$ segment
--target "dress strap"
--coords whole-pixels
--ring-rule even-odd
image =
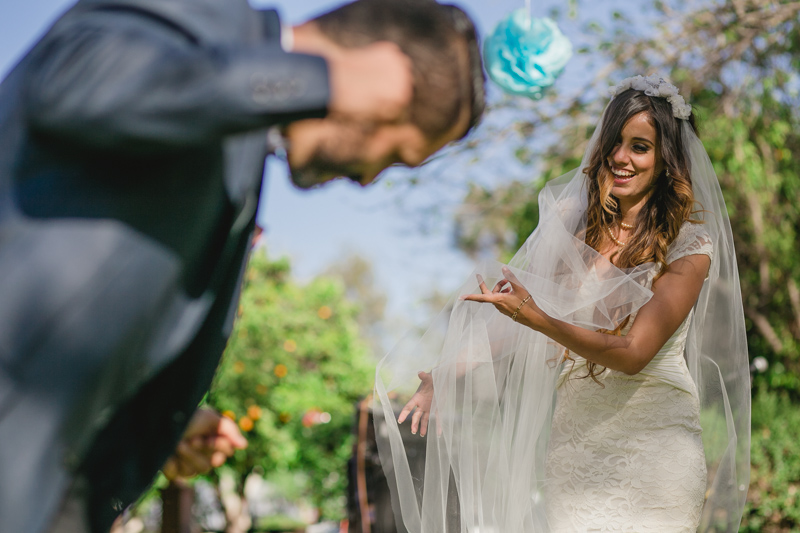
[[[683,224],[677,237],[669,247],[667,255],[667,265],[680,258],[691,255],[706,255],[713,260],[713,243],[709,234],[705,229],[702,224],[694,223],[688,221]]]

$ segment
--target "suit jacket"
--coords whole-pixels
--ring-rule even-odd
[[[45,532],[74,478],[85,480],[92,530],[106,531],[117,513],[140,494],[172,451],[196,406],[208,388],[230,331],[255,216],[266,153],[266,127],[300,118],[325,116],[329,93],[326,63],[319,57],[284,53],[279,46],[280,25],[276,13],[252,11],[245,0],[81,0],[61,17],[0,85],[0,532]]]

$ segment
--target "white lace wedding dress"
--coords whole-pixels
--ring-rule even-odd
[[[577,379],[587,374],[586,360],[574,355],[575,365],[567,362],[559,380],[546,466],[546,495],[548,524],[552,532],[695,532],[700,521],[706,487],[706,465],[701,435],[698,392],[684,361],[684,348],[693,317],[691,313],[653,359],[641,372],[633,376],[607,369],[598,376],[602,387],[589,378]],[[709,236],[702,226],[686,222],[668,252],[667,264],[691,254],[713,255],[713,247]],[[632,319],[623,334],[631,328]]]

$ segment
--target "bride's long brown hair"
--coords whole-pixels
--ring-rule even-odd
[[[587,175],[588,203],[585,243],[599,252],[609,243],[608,231],[621,221],[619,201],[611,192],[615,181],[607,160],[620,140],[622,128],[635,115],[645,112],[650,123],[656,131],[656,153],[660,156],[663,167],[656,179],[651,194],[635,219],[633,231],[627,240],[627,245],[612,255],[611,259],[618,268],[630,268],[652,261],[659,267],[657,277],[665,272],[668,248],[677,236],[683,223],[696,211],[688,155],[684,151],[680,119],[674,118],[671,104],[665,98],[649,96],[639,90],[629,89],[616,96],[605,110],[599,138],[583,171]],[[597,364],[587,360],[588,377],[594,379],[606,369],[599,369]],[[615,330],[601,330],[618,336],[630,320],[627,316]],[[694,113],[687,120],[696,133]]]

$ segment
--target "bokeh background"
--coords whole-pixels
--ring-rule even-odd
[[[628,75],[658,73],[672,79],[699,116],[700,135],[720,177],[736,239],[753,372],[752,476],[741,531],[800,532],[800,177],[800,2],[789,0],[550,0],[532,3],[532,15],[554,17],[577,52],[554,87],[538,102],[507,96],[490,86],[490,110],[473,136],[418,171],[391,170],[375,187],[363,189],[341,182],[307,193],[291,188],[283,162],[271,160],[259,219],[266,231],[249,269],[237,326],[208,402],[235,419],[252,443],[226,466],[195,482],[195,522],[207,531],[337,531],[347,525],[348,462],[353,457],[359,401],[370,393],[375,363],[406,330],[423,327],[482,257],[509,258],[537,224],[536,194],[545,182],[576,166],[608,95],[607,88]],[[57,15],[72,3],[68,0],[29,0],[0,7],[0,71],[6,72]],[[485,36],[501,18],[524,6],[524,0],[463,0],[459,2],[475,19],[480,33]],[[126,511],[125,532],[159,531],[161,479],[138,505]],[[298,22],[338,4],[328,0],[258,1],[257,5],[278,7],[286,22]]]

